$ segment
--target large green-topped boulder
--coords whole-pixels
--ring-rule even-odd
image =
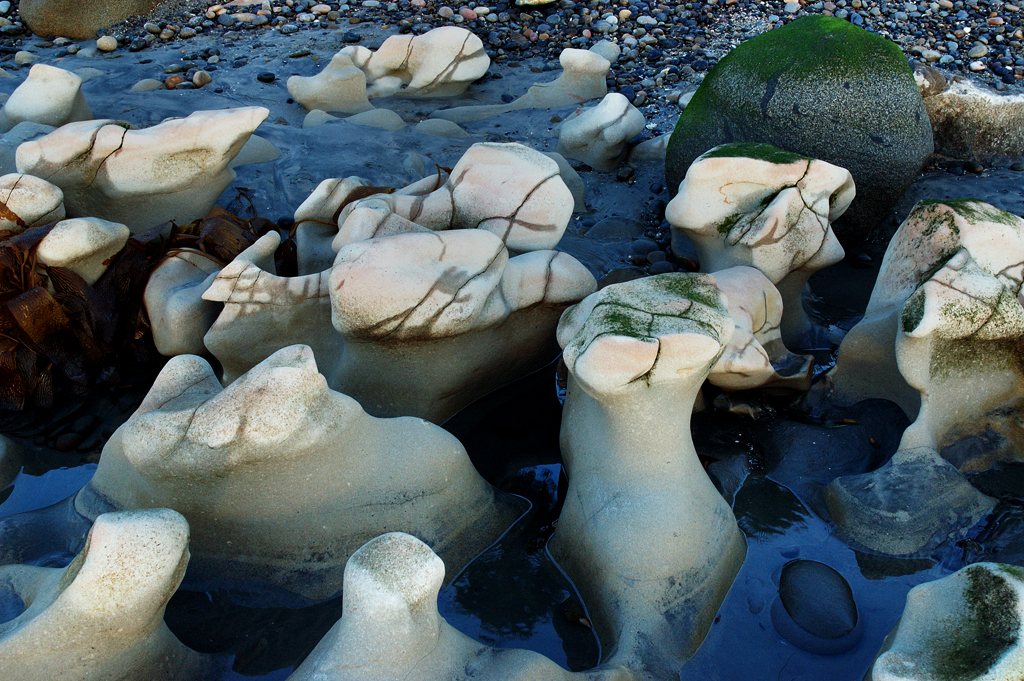
[[[896,44],[842,20],[824,16],[808,16],[749,40],[730,52],[710,71],[680,117],[667,148],[666,181],[674,194],[693,160],[711,148],[727,142],[762,142],[848,169],[854,177],[857,196],[843,218],[834,225],[840,240],[849,245],[861,239],[887,212],[909,186],[933,150],[932,130],[909,64]]]

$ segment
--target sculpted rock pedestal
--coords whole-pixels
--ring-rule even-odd
[[[854,198],[855,189],[849,172],[833,165],[787,152],[765,144],[738,143],[721,145],[703,154],[690,166],[675,198],[667,205],[666,218],[673,227],[673,251],[680,254],[682,247],[677,241],[685,234],[696,247],[702,271],[713,272],[738,265],[749,265],[762,271],[778,288],[783,298],[782,339],[789,345],[798,347],[812,327],[802,306],[802,291],[813,272],[842,260],[844,252],[831,228],[831,221],[841,216]]]
[[[215,302],[204,300],[202,296],[214,281],[221,269],[220,264],[203,253],[189,249],[182,249],[170,255],[153,270],[145,289],[144,302],[151,326],[154,344],[159,352],[167,357],[182,354],[204,354],[208,351],[203,342],[203,338],[215,321],[222,307]]]
[[[631,139],[643,131],[645,122],[644,115],[620,93],[612,93],[605,96],[599,104],[567,119],[560,128],[558,142],[558,151],[567,157],[582,161],[597,170],[613,170],[624,157],[626,144]]]
[[[214,111],[199,111],[183,119],[171,120],[143,130],[130,130],[128,124],[107,120],[88,121],[68,124],[41,138],[19,145],[16,155],[18,171],[40,177],[62,188],[67,214],[72,217],[94,217],[125,224],[134,234],[170,220],[183,224],[206,216],[224,190],[237,176],[229,164],[270,111],[260,106]]]
[[[570,482],[563,510],[548,549],[580,590],[610,664],[623,666],[649,678],[675,678],[681,665],[700,644],[743,561],[746,547],[731,510],[708,478],[696,456],[690,432],[690,416],[696,395],[733,333],[733,326],[712,275],[666,274],[609,286],[565,312],[557,334],[570,375],[562,422],[561,447]]]
[[[927,681],[950,678],[972,681],[1012,681],[1019,678],[1024,670],[1024,651],[1021,647],[1024,592],[1024,574],[1019,566],[994,563],[976,563],[944,578],[916,586],[909,592],[902,617],[884,643],[865,681]]]
[[[11,94],[0,112],[0,130],[6,132],[22,121],[30,121],[40,124],[58,127],[67,123],[92,119],[92,113],[81,91],[82,78],[76,74],[59,68],[43,64],[36,64],[31,68],[28,78]]]
[[[20,681],[213,681],[222,673],[209,658],[183,646],[163,623],[164,609],[181,581],[189,558],[189,528],[184,518],[174,511],[161,509],[104,514],[96,519],[83,550],[67,568],[47,568],[24,565],[0,566],[0,589],[10,589],[22,599],[28,609],[14,619],[0,624],[0,662],[5,678]]]
[[[402,530],[418,534],[452,565],[460,567],[495,540],[523,510],[520,501],[494,489],[477,474],[460,442],[442,429],[416,418],[378,419],[368,416],[353,399],[329,389],[307,346],[295,346],[279,351],[228,387],[223,389],[205,360],[187,355],[170,359],[139,409],[108,441],[94,477],[75,499],[76,509],[88,518],[113,509],[172,507],[190,520],[193,573],[196,579],[219,578],[250,580],[278,586],[311,599],[325,599],[341,590],[344,563],[359,546],[385,531]]]
[[[1000,273],[1004,280],[1021,280],[1024,260],[1024,219],[974,199],[950,201],[923,201],[917,204],[892,238],[885,255],[863,319],[849,331],[840,346],[835,367],[820,384],[823,395],[841,404],[851,404],[862,399],[883,398],[899,404],[910,418],[916,418],[920,406],[920,393],[907,382],[897,364],[896,344],[901,313],[907,301],[923,282],[961,249],[965,249],[975,263],[990,273]]]
[[[552,251],[537,251],[510,258],[500,238],[482,230],[455,230],[446,232],[405,234],[353,243],[341,250],[330,276],[333,323],[346,340],[337,382],[340,390],[355,397],[371,414],[395,416],[409,413],[439,424],[480,396],[538,368],[557,356],[553,331],[564,308],[596,290],[596,281],[583,265],[570,256]]]
[[[437,597],[445,575],[445,564],[422,542],[409,534],[391,533],[373,539],[353,554],[345,568],[343,616],[290,677],[289,681],[332,681],[341,679],[367,681],[435,681],[439,679],[492,681],[625,681],[633,677],[621,671],[604,670],[573,674],[543,656],[526,650],[488,648],[451,627],[437,612]]]

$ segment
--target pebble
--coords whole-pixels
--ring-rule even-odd
[[[199,70],[193,75],[192,81],[196,88],[200,88],[212,82],[213,80],[212,76],[205,70]]]
[[[79,433],[72,432],[60,435],[55,441],[54,448],[61,452],[69,452],[73,450],[77,447],[84,441],[85,437]]]
[[[789,642],[806,651],[821,655],[834,655],[850,649],[860,640],[862,628],[852,590],[844,577],[833,568],[818,561],[798,559],[786,563],[781,572],[779,583],[779,596],[772,605],[771,618],[776,630]]]
[[[669,261],[662,261],[656,262],[651,265],[649,270],[652,275],[665,274],[671,273],[675,271],[675,267]]]
[[[970,49],[967,56],[971,59],[980,59],[988,54],[988,48],[985,44],[977,45]]]
[[[106,52],[110,52],[116,50],[118,46],[117,39],[110,35],[104,36],[98,39],[95,46],[101,51]]]
[[[164,83],[165,88],[169,90],[175,89],[177,85],[185,82],[185,78],[180,75],[172,75],[165,80]]]
[[[1016,162],[1010,165],[1010,170],[1018,172],[1024,172],[1024,163]]]
[[[33,53],[21,50],[23,51],[17,51],[14,57],[14,62],[19,65],[25,65],[36,61],[40,58]]]
[[[263,72],[257,75],[257,81],[264,83],[273,83],[275,80],[275,74],[268,72]]]
[[[974,174],[981,174],[984,170],[984,166],[977,162],[973,161],[968,161],[963,164],[963,171]]]

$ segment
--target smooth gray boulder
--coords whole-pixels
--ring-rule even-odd
[[[857,243],[890,209],[914,179],[933,150],[931,125],[913,74],[898,46],[840,19],[824,16],[807,16],[741,44],[711,70],[680,117],[668,146],[666,161],[667,185],[675,192],[692,161],[711,148],[728,142],[762,142],[850,170],[857,187],[857,197],[834,229],[843,244]]]

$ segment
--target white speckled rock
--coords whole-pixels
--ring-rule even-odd
[[[357,113],[373,109],[367,98],[365,73],[353,64],[351,57],[343,52],[339,52],[332,59],[326,68],[317,75],[311,77],[291,76],[287,82],[288,92],[295,100],[309,111],[318,110],[326,112]]]
[[[568,672],[540,654],[518,649],[493,649],[473,640],[448,624],[437,611],[437,597],[445,575],[445,564],[419,539],[405,533],[389,533],[371,540],[352,555],[345,569],[343,616],[290,677],[288,681],[320,681],[345,678],[350,681],[435,681],[439,679],[489,681],[626,681],[631,677],[622,670],[606,670],[577,673]]]
[[[85,548],[66,569],[13,565],[0,567],[0,585],[24,601],[28,608],[15,619],[0,624],[0,666],[9,678],[24,681],[193,681],[217,678],[223,673],[208,657],[184,647],[162,621],[165,607],[181,581],[189,558],[189,527],[182,515],[166,509],[101,514],[91,529]]]
[[[344,47],[339,54],[347,55],[366,75],[367,94],[370,98],[396,95],[404,97],[450,97],[462,94],[470,83],[484,75],[491,64],[479,37],[464,28],[448,26],[434,29],[420,35],[393,35],[387,38],[376,51],[360,46]]]
[[[168,357],[183,354],[204,354],[207,350],[202,339],[213,324],[222,307],[217,303],[204,300],[202,296],[212,283],[221,269],[220,263],[201,252],[188,249],[180,249],[165,258],[153,271],[145,288],[144,303],[151,327],[154,344],[159,352]]]
[[[237,174],[230,168],[231,161],[270,111],[261,107],[196,112],[186,118],[171,120],[143,130],[130,130],[108,119],[68,124],[42,138],[22,144],[16,154],[18,170],[44,178],[63,189],[67,214],[73,217],[91,216],[121,222],[137,233],[170,220],[183,224],[205,216]]]
[[[902,617],[883,643],[880,651],[865,681],[930,681],[955,677],[967,681],[1014,681],[1024,675],[1024,649],[1021,644],[1024,612],[1024,576],[1019,566],[994,563],[975,563],[943,578],[915,586],[908,594]]]
[[[557,330],[569,376],[560,441],[570,482],[564,507],[548,549],[580,591],[604,650],[612,651],[606,663],[628,667],[642,678],[675,678],[683,662],[698,648],[744,559],[745,545],[732,511],[706,475],[694,449],[690,431],[690,414],[701,385],[733,336],[734,325],[711,275],[666,274],[608,286],[565,312]]]
[[[569,117],[561,126],[558,139],[558,151],[565,156],[584,162],[598,170],[613,170],[624,157],[627,142],[644,130],[645,121],[643,114],[620,93],[610,93],[596,106]]]
[[[916,417],[920,406],[920,393],[905,380],[897,366],[896,344],[901,313],[906,302],[922,283],[923,278],[950,256],[965,248],[972,260],[989,273],[1019,272],[1024,261],[1024,219],[980,201],[958,200],[920,202],[896,231],[887,249],[863,319],[846,335],[838,351],[836,366],[820,384],[823,396],[842,404],[850,404],[866,398],[882,398],[898,403],[911,419]],[[1019,280],[1022,275],[1012,274]]]
[[[483,230],[455,230],[436,233],[415,233],[376,238],[347,245],[339,252],[330,279],[334,325],[346,339],[337,383],[338,389],[356,398],[369,413],[380,416],[414,415],[439,424],[477,398],[536,369],[558,356],[553,334],[562,310],[596,290],[596,281],[586,268],[572,257],[552,251],[537,251],[511,258],[500,239]]]
[[[729,315],[735,324],[735,331],[722,356],[714,366],[708,378],[710,383],[728,390],[744,390],[769,385],[805,391],[810,387],[814,362],[812,357],[791,354],[782,342],[780,330],[783,303],[781,295],[764,274],[752,267],[739,266],[715,272],[718,289],[725,295]]]
[[[334,242],[336,251],[346,244],[379,235],[384,227],[396,230],[394,217],[433,231],[456,229],[481,229],[498,235],[510,250],[520,252],[553,248],[561,238],[572,214],[574,201],[572,193],[561,179],[558,163],[543,154],[521,144],[478,143],[470,147],[455,166],[446,182],[425,192],[419,189],[429,187],[433,178],[428,177],[403,191],[354,202],[345,207],[339,217],[339,233]],[[372,207],[373,214],[358,211]],[[408,232],[416,228],[406,225]]]
[[[107,269],[107,260],[122,249],[130,236],[130,232],[125,225],[95,218],[75,218],[62,221],[55,225],[39,243],[36,252],[39,262],[52,267],[62,267],[72,270],[80,276],[89,284],[94,284]]]
[[[66,70],[43,64],[36,64],[31,69],[28,77],[11,95],[0,112],[0,131],[7,131],[23,120],[58,127],[70,122],[91,120],[92,113],[81,91],[82,78]]]
[[[296,210],[293,217],[299,275],[315,274],[330,268],[336,256],[331,244],[338,231],[338,217],[341,210],[349,201],[353,191],[361,187],[367,187],[369,183],[358,177],[352,176],[347,178],[331,178],[323,180]]]
[[[802,306],[801,293],[813,272],[840,261],[845,254],[831,227],[831,222],[841,216],[855,196],[854,182],[848,171],[828,163],[786,152],[766,144],[738,143],[722,145],[705,153],[690,166],[678,192],[666,209],[666,219],[671,223],[674,241],[689,237],[697,251],[702,270],[712,272],[738,265],[750,265],[762,271],[778,288],[784,300],[781,336],[788,345],[800,347],[812,327]],[[673,245],[673,252],[680,253],[686,249],[679,243]]]
[[[16,173],[0,176],[0,231],[20,232],[26,229],[47,224],[65,218],[63,194],[59,187],[34,176]]]
[[[172,507],[190,520],[192,572],[197,579],[234,578],[273,584],[312,599],[324,599],[341,591],[345,562],[365,541],[389,530],[416,533],[453,566],[460,567],[495,540],[522,511],[522,501],[494,489],[478,475],[458,439],[436,426],[413,418],[377,419],[367,415],[353,399],[329,389],[307,346],[292,346],[276,353],[226,388],[222,388],[207,361],[187,354],[169,360],[137,412],[108,440],[95,476],[75,498],[75,508],[88,518],[110,509]]]

